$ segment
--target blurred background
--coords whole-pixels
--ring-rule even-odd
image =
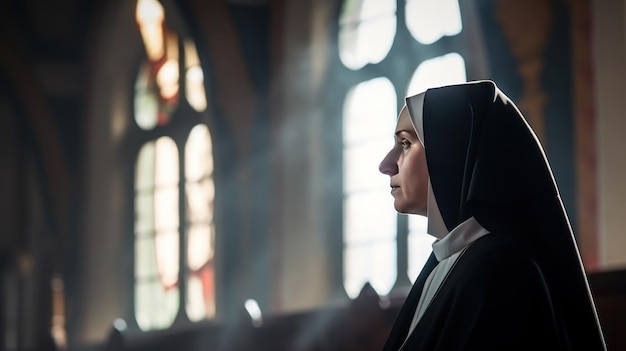
[[[0,344],[3,350],[380,350],[402,302],[429,253],[431,241],[422,217],[395,214],[386,177],[378,173],[377,165],[391,145],[396,117],[406,97],[434,86],[490,78],[518,105],[544,146],[572,224],[610,349],[626,349],[624,327],[626,318],[626,186],[626,120],[623,107],[626,76],[626,1],[620,0],[177,0],[4,0],[0,2],[0,208]]]

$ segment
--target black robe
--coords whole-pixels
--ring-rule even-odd
[[[513,242],[502,235],[492,233],[477,240],[462,254],[401,350],[560,350],[559,326],[543,281],[543,276],[534,260]],[[384,351],[398,350],[405,340],[428,272],[422,272],[401,310],[393,330],[385,346]]]
[[[479,81],[430,89],[423,93],[406,99],[408,112],[424,146],[432,193],[446,230],[451,231],[471,216],[492,234],[477,240],[459,259],[409,338],[405,350],[606,350],[605,344],[574,236],[548,161],[538,139],[513,102],[490,81]],[[397,350],[404,341],[428,273],[425,268],[416,281],[392,331],[385,350]]]

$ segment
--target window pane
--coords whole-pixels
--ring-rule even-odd
[[[188,290],[186,311],[190,320],[197,321],[215,316],[215,301],[214,278],[214,272],[212,265],[204,268],[199,272],[190,276],[188,280],[187,291]]]
[[[138,0],[136,10],[136,21],[139,26],[139,30],[141,34],[145,49],[150,60],[156,61],[163,57],[164,52],[163,39],[163,32],[164,10],[161,4],[156,0]]]
[[[422,92],[429,88],[446,85],[462,83],[466,81],[466,72],[464,59],[457,53],[451,53],[445,55],[424,61],[419,65],[414,73],[409,85],[407,96],[411,96]]]
[[[134,300],[135,310],[135,318],[139,326],[143,330],[147,330],[152,328],[154,318],[151,314],[152,310],[154,292],[151,288],[151,284],[140,281],[136,281],[135,286],[135,296]]]
[[[188,231],[188,238],[187,253],[188,265],[191,271],[198,271],[212,259],[214,252],[213,241],[214,243],[213,234],[213,225],[203,224],[201,225],[191,225]]]
[[[393,206],[393,199],[388,191],[380,192],[371,192],[359,193],[346,197],[344,205],[344,241],[346,245],[361,243],[372,243],[379,242],[384,239],[395,239],[396,235],[396,226],[397,216]]]
[[[168,232],[158,232],[155,237],[156,253],[157,265],[161,284],[166,288],[171,288],[177,285],[179,269],[179,239],[178,232],[174,231],[170,231]]]
[[[185,68],[186,74],[185,78],[186,82],[186,98],[192,108],[199,112],[206,110],[207,106],[207,102],[204,84],[204,74],[200,64],[200,62],[195,44],[191,40],[186,40],[184,44],[185,52]]]
[[[370,283],[380,296],[386,296],[391,290],[397,278],[397,259],[396,255],[397,251],[397,245],[395,240],[390,240],[385,243],[377,245],[372,247],[370,253],[370,259],[371,265],[370,269],[371,273]]]
[[[361,290],[364,284],[368,282],[369,278],[369,256],[368,258],[369,250],[365,247],[358,247],[352,248],[347,246],[344,250],[344,285],[347,295],[351,298],[356,298]]]
[[[210,136],[209,129],[204,125],[200,124],[195,126],[190,133],[185,148],[185,174],[187,181],[196,181],[213,173],[213,156],[211,134]]]
[[[345,66],[353,70],[360,69],[368,63],[378,63],[384,59],[392,46],[396,31],[396,0],[354,0],[344,2],[340,18],[339,41],[339,55]]]
[[[149,130],[155,127],[157,123],[159,112],[159,102],[153,79],[150,73],[150,65],[145,64],[140,67],[135,84],[134,107],[134,115],[137,125],[144,130]]]
[[[344,152],[344,193],[349,194],[360,191],[373,190],[389,190],[389,177],[379,172],[378,167],[383,158],[389,150],[391,146],[391,142],[386,138],[385,140],[359,144],[351,147],[345,147]],[[387,198],[391,198],[390,194],[386,193]]]
[[[178,60],[169,59],[160,67],[157,73],[156,77],[156,81],[160,89],[161,97],[167,101],[175,98],[178,92],[179,86],[178,82],[179,78]]]
[[[196,183],[188,183],[186,186],[187,205],[186,212],[187,220],[192,223],[203,222],[207,223],[213,220],[214,204],[214,184],[213,179],[208,178]]]
[[[343,154],[344,174],[344,284],[349,297],[356,297],[365,282],[369,282],[381,294],[387,294],[393,285],[397,276],[396,259],[396,224],[397,216],[393,206],[393,199],[389,193],[388,179],[378,171],[378,164],[393,145],[393,135],[397,114],[397,101],[394,87],[387,78],[380,77],[359,84],[348,92],[344,106],[343,129],[344,150]],[[377,267],[372,267],[372,262],[376,262]]]
[[[461,15],[458,0],[407,0],[406,5],[406,19],[407,27],[412,36],[421,43],[426,45],[431,44],[438,40],[444,36],[451,36],[460,33],[462,29]]]
[[[158,281],[151,281],[143,282],[141,281],[135,284],[135,315],[138,325],[142,330],[161,329],[169,327],[173,322],[177,314],[179,303],[179,289],[175,287],[168,289],[164,289]]]
[[[178,99],[179,83],[179,58],[178,35],[172,31],[167,31],[165,37],[166,38],[165,45],[166,43],[165,61],[159,66],[157,66],[156,81],[162,98],[163,98],[167,105],[175,105]]]
[[[395,89],[389,79],[383,77],[379,77],[359,84],[352,88],[348,93],[344,104],[343,121],[343,139],[345,145],[378,138],[389,141],[389,147],[391,147],[393,140],[393,133],[395,126],[397,115],[397,105]]]
[[[396,11],[396,1],[380,0],[347,0],[344,1],[339,21],[341,25],[348,25],[362,21],[380,17],[385,15],[394,14]]]
[[[409,215],[408,220],[409,225],[408,244],[408,266],[407,273],[410,280],[414,281],[419,274],[432,250],[432,244],[436,238],[426,233],[427,227],[427,217],[415,215]]]
[[[388,295],[397,278],[396,261],[396,244],[395,240],[387,240],[375,245],[366,245],[362,246],[350,245],[345,247],[344,254],[344,286],[349,297],[353,298],[357,297],[364,284],[369,281],[372,286],[380,296]]]
[[[155,312],[156,328],[163,329],[168,327],[173,324],[179,308],[179,291],[178,287],[174,287],[167,289],[162,288],[158,290],[159,299],[158,304],[152,306],[152,308]],[[153,286],[155,290],[159,283],[154,283]],[[157,308],[154,306],[160,306]]]
[[[152,236],[144,238],[136,238],[135,243],[135,276],[137,280],[144,280],[155,277],[157,276],[156,255],[154,239]]]
[[[152,190],[154,186],[155,168],[155,146],[154,142],[147,142],[141,149],[138,156],[136,167],[135,189],[138,191],[145,190]]]
[[[152,191],[145,191],[141,193],[137,193],[135,199],[135,234],[138,236],[150,235],[154,233],[154,197]]]
[[[161,137],[156,141],[155,150],[156,154],[155,167],[155,186],[174,185],[178,184],[179,178],[179,168],[178,151],[175,143],[170,137]]]
[[[209,222],[213,220],[214,204],[214,183],[212,179],[206,179],[198,183],[189,183],[186,185],[187,205],[187,220],[192,223],[201,222]]]
[[[203,296],[204,292],[203,291],[202,281],[198,277],[190,276],[187,283],[187,297],[186,310],[188,318],[193,321],[198,321],[204,319],[206,314],[205,311],[206,310],[205,303]]]
[[[169,187],[163,187],[157,188],[154,194],[154,204],[155,214],[154,218],[155,228],[157,231],[168,230],[176,230],[179,226],[179,200],[179,191],[177,186],[171,186]]]

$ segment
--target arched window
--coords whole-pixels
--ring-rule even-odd
[[[132,129],[132,139],[137,145],[134,169],[134,309],[136,322],[142,330],[161,329],[171,326],[178,317],[194,322],[215,317],[214,243],[215,233],[213,220],[215,187],[213,180],[213,148],[211,134],[207,123],[208,105],[203,72],[194,41],[181,28],[174,28],[168,23],[165,9],[158,0],[137,0],[136,20],[145,50],[145,56],[140,65],[135,82],[133,108],[136,127]]]
[[[391,145],[389,136],[393,134],[394,126],[393,119],[379,118],[383,116],[392,116],[396,114],[396,95],[392,83],[386,78],[381,77],[360,83],[350,90],[344,104],[344,124],[343,128],[344,154],[344,264],[345,288],[349,296],[354,297],[359,293],[364,283],[370,282],[375,289],[382,293],[388,293],[394,285],[396,278],[396,216],[391,198],[388,192],[388,182],[371,170],[377,169],[377,161],[382,158]],[[367,104],[378,99],[378,104]]]
[[[468,53],[465,44],[462,16],[458,0],[345,0],[340,8],[338,32],[338,55],[341,65],[339,77],[349,82],[343,103],[343,284],[349,297],[355,298],[367,281],[381,295],[387,295],[394,286],[405,285],[416,278],[431,250],[433,238],[426,234],[426,218],[412,215],[405,218],[397,215],[393,207],[393,200],[389,193],[389,179],[378,172],[378,164],[391,146],[396,117],[405,96],[416,94],[430,87],[466,81],[466,66],[464,58]]]

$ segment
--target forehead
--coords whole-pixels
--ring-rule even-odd
[[[399,115],[395,131],[397,132],[400,131],[406,131],[410,132],[414,134],[416,133],[414,127],[407,110],[404,108]]]

